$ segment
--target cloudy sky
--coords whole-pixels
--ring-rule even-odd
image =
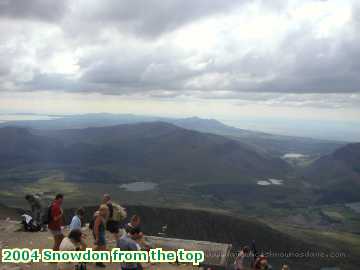
[[[340,131],[353,140],[360,137],[360,5],[358,0],[194,0],[84,0],[68,1],[34,0],[0,0],[0,113],[26,112],[39,113],[76,113],[99,112],[130,113],[169,116],[189,116],[214,117],[237,126],[289,134],[322,136],[321,132],[333,130],[337,138],[342,136]],[[313,123],[306,127],[306,121]]]

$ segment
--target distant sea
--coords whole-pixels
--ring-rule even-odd
[[[33,114],[1,114],[0,112],[0,123],[2,123],[10,121],[29,120],[49,120],[61,117],[60,115],[51,115]]]

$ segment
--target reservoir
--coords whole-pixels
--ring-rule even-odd
[[[276,179],[272,178],[268,178],[267,180],[261,180],[257,181],[257,185],[264,186],[276,185],[280,186],[278,185],[283,185],[283,181],[285,180]]]
[[[125,191],[137,192],[154,190],[158,185],[157,183],[151,182],[134,182],[132,183],[124,184],[120,185],[120,188],[127,190]]]

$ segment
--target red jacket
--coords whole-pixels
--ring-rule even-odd
[[[54,219],[62,214],[62,210],[59,202],[55,201],[52,203],[51,210],[51,219],[48,225],[48,228],[51,230],[61,230],[62,222],[63,221],[62,217],[61,217],[56,220]]]

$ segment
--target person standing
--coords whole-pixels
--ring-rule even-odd
[[[49,220],[48,227],[54,239],[54,243],[53,248],[54,251],[58,251],[61,243],[64,237],[62,230],[64,215],[63,217],[63,212],[62,207],[64,196],[61,194],[57,194],[49,209],[50,215]]]
[[[82,221],[84,217],[85,213],[85,212],[84,208],[81,207],[76,210],[75,214],[72,219],[70,225],[69,224],[70,231],[75,230],[81,230],[82,228]]]
[[[107,250],[106,245],[105,228],[106,230],[106,221],[108,214],[108,206],[104,204],[102,204],[99,209],[97,214],[95,217],[95,219],[93,227],[93,236],[94,234],[96,248],[94,249],[97,251],[105,251]],[[106,267],[104,263],[100,262],[96,262],[96,266],[104,268],[105,267]]]
[[[82,230],[83,226],[82,226],[85,213],[84,207],[83,209],[82,207],[77,209],[74,216],[73,217],[69,226],[70,232],[75,230],[79,230],[82,231],[82,235],[81,244],[83,247],[86,247],[86,241],[85,243],[86,235]]]
[[[108,215],[106,219],[106,230],[108,230],[114,237],[115,241],[117,241],[119,237],[119,233],[120,223],[118,220],[115,220],[114,215],[115,207],[113,203],[109,194],[104,194],[102,203],[103,202],[108,208]]]

